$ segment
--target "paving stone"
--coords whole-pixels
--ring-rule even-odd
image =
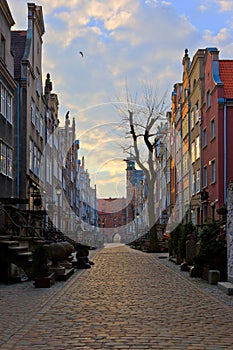
[[[57,350],[88,349],[126,349],[141,350],[145,349],[212,350],[232,349],[233,339],[232,333],[233,313],[232,307],[219,297],[221,292],[218,287],[203,283],[197,279],[190,279],[188,273],[176,270],[167,259],[159,259],[156,254],[148,254],[133,250],[126,246],[120,246],[116,248],[107,248],[97,251],[94,258],[95,264],[91,269],[76,273],[67,282],[57,282],[48,290],[38,290],[34,288],[32,282],[11,286],[0,286],[0,326],[3,331],[0,335],[0,349],[24,350],[31,349]],[[215,287],[218,291],[213,293]]]

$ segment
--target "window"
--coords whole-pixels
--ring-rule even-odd
[[[200,169],[196,171],[196,192],[197,194],[200,190]]]
[[[6,49],[6,41],[3,35],[1,34],[0,50],[0,57],[5,63]]]
[[[33,171],[34,157],[33,159],[34,149],[34,144],[32,140],[30,140],[29,143],[29,168],[32,172]]]
[[[5,87],[2,83],[1,85],[1,113],[11,124],[12,122],[12,97],[10,93]]]
[[[210,130],[211,136],[211,140],[215,138],[216,134],[215,136],[215,119],[212,119],[210,123]]]
[[[186,115],[182,122],[182,137],[185,138],[188,133],[188,120],[187,115]]]
[[[207,187],[208,183],[208,173],[207,166],[204,166],[203,171],[203,187]]]
[[[192,142],[191,147],[191,159],[192,163],[194,163],[196,159],[195,150],[196,150],[195,146],[195,142]]]
[[[0,165],[1,163],[0,169],[2,174],[7,175],[7,166],[6,157],[7,149],[5,144],[1,143],[0,144],[1,148],[1,152],[0,157],[1,157],[1,161]]]
[[[188,152],[186,152],[183,156],[183,175],[187,174],[189,170],[189,161]]]
[[[196,181],[195,173],[193,173],[192,176],[192,195],[194,195],[196,191],[196,186],[195,179]]]
[[[33,154],[33,171],[35,175],[37,172],[37,148],[35,144],[34,143]]]
[[[199,105],[198,100],[195,105],[195,123],[198,123],[199,121]]]
[[[34,162],[33,157],[33,151],[34,145],[32,140],[30,140],[29,143],[29,168],[32,172],[33,170],[33,160]]]
[[[207,110],[210,106],[210,91],[208,90],[206,94],[206,108]]]
[[[177,132],[176,131],[175,138],[175,148],[177,153],[179,151],[181,147],[181,143],[180,134]]]
[[[6,91],[5,87],[1,84],[1,113],[4,117],[6,114]]]
[[[189,201],[189,188],[188,187],[184,189],[183,194],[184,203],[187,204]]]
[[[180,180],[182,175],[181,164],[180,160],[177,164],[176,169],[177,175],[177,179]]]
[[[33,99],[31,101],[31,121],[34,126],[35,124],[35,103]]]
[[[11,150],[8,146],[7,149],[7,160],[6,158],[7,164],[6,163],[7,169],[7,175],[12,178],[13,176],[12,168],[13,166],[13,155],[12,148]]]
[[[30,140],[29,147],[29,168],[34,174],[40,178],[40,169],[41,153],[37,147],[32,140]]]
[[[196,145],[196,159],[199,159],[200,157],[200,137],[198,136],[197,135],[195,143]]]
[[[214,160],[212,160],[210,164],[211,168],[211,183],[217,182],[216,181],[216,161]]]
[[[36,68],[36,91],[39,96],[41,92],[41,79],[40,72],[38,68]]]
[[[9,122],[12,123],[12,98],[10,94],[8,93],[10,92],[6,92],[6,117]]]
[[[192,109],[191,114],[190,126],[192,130],[194,128],[195,118],[195,113],[194,109]]]
[[[207,131],[205,128],[203,131],[203,148],[207,146]]]
[[[13,153],[11,148],[10,148],[2,142],[0,142],[0,172],[3,174],[12,178],[13,174],[12,172],[13,166]]]
[[[40,130],[39,132],[41,137],[42,139],[43,137],[43,118],[40,114],[40,128],[39,126]]]
[[[36,108],[35,123],[36,129],[39,133],[40,127],[40,114],[38,108]]]

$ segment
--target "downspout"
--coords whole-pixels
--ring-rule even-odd
[[[191,129],[190,112],[190,108],[191,102],[188,102],[188,145],[189,163],[188,177],[189,185],[189,198],[188,215],[188,222],[191,222],[191,209],[192,191],[192,183],[191,181],[192,177],[191,172],[192,168],[192,164],[190,155],[191,151]]]
[[[200,126],[199,133],[200,137],[199,141],[200,153],[200,219],[201,227],[202,229],[203,221],[203,205],[202,201],[201,194],[203,183],[202,179],[203,173],[202,165],[203,161],[203,154],[202,150],[203,142],[202,137],[203,139],[202,126],[203,119],[201,114],[200,121]]]
[[[227,140],[226,123],[226,112],[227,108],[226,103],[226,99],[224,99],[224,204],[226,204],[226,200],[227,194],[226,192],[227,188],[227,155]]]
[[[16,197],[19,198],[20,194],[20,169],[21,165],[20,160],[20,134],[21,136],[20,127],[20,118],[21,110],[20,99],[21,89],[20,82],[18,82],[17,87],[17,174],[16,193]]]
[[[179,154],[180,152],[181,169],[181,204],[181,218],[180,218],[182,223],[183,223],[184,213],[184,194],[183,189],[184,191],[184,187],[183,180],[184,182],[183,175],[184,172],[183,167],[183,146],[183,136],[182,129],[183,125],[182,114],[182,105],[181,103],[181,107],[180,114],[181,112],[180,129],[180,142],[181,140],[179,147],[180,145]]]

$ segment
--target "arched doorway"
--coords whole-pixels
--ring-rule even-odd
[[[119,233],[116,233],[113,237],[113,243],[120,243],[121,241],[121,237]]]

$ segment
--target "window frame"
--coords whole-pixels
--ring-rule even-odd
[[[211,173],[211,184],[217,183],[216,182],[216,160],[215,158],[210,161]]]
[[[208,143],[208,137],[206,136],[208,136],[207,132],[207,128],[203,129],[202,137],[203,147],[203,148],[207,147]]]
[[[0,142],[0,173],[12,179],[13,177],[13,150],[8,145],[1,141]]]
[[[199,193],[200,191],[200,170],[199,168],[196,172],[196,193]]]
[[[211,119],[210,122],[210,141],[213,141],[215,139],[216,135],[216,128],[215,117]]]
[[[203,168],[203,186],[204,188],[208,186],[208,169],[206,164]]]
[[[210,103],[210,91],[209,89],[206,93],[206,110],[210,108],[211,104]]]

